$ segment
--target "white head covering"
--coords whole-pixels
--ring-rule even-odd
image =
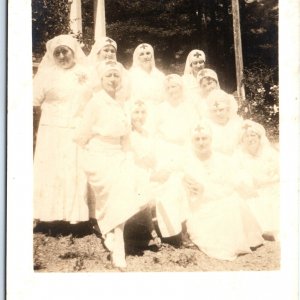
[[[182,77],[176,74],[170,74],[165,77],[164,84],[165,89],[164,92],[164,93],[167,100],[169,96],[167,90],[167,86],[169,82],[172,82],[181,87],[182,91],[182,98],[185,98],[186,94],[186,92]]]
[[[204,62],[206,61],[206,57],[204,52],[202,50],[194,49],[189,53],[187,57],[184,71],[184,75],[191,74],[193,74],[192,67],[191,65],[195,58],[202,58]]]
[[[260,124],[251,120],[244,120],[242,124],[241,131],[240,139],[240,143],[242,143],[242,140],[245,134],[246,133],[250,131],[251,131],[257,134],[260,138],[260,148],[261,148],[267,145],[268,145],[269,147],[270,143],[266,135],[266,132],[263,126]]]
[[[127,111],[129,114],[130,116],[131,114],[135,109],[136,108],[142,106],[144,106],[146,109],[147,112],[147,105],[145,101],[141,99],[132,99],[129,101],[127,101],[125,107]]]
[[[200,84],[203,79],[206,78],[210,78],[214,79],[217,83],[218,89],[219,87],[219,82],[217,74],[214,70],[207,68],[203,68],[205,69],[200,70],[197,75],[197,82]]]
[[[165,86],[171,81],[175,83],[180,86],[183,86],[183,82],[182,77],[176,74],[170,74],[166,76],[165,79]]]
[[[193,138],[195,134],[199,133],[201,131],[205,131],[210,136],[212,136],[212,131],[210,126],[208,122],[204,120],[200,120],[193,124],[193,126],[191,128],[190,135],[191,139]]]
[[[102,83],[102,79],[106,72],[113,70],[117,71],[120,75],[121,79],[121,82],[119,87],[118,90],[121,88],[123,79],[123,68],[121,64],[119,62],[111,60],[107,60],[109,61],[103,61],[97,64],[96,68],[98,77],[99,79],[99,84],[102,88],[101,81]]]
[[[154,51],[153,47],[149,44],[145,43],[141,43],[143,44],[138,45],[134,51],[133,56],[133,62],[132,67],[140,67],[140,63],[138,58],[141,52],[146,50],[150,51],[151,55],[151,64],[153,69],[155,66]]]
[[[237,109],[235,100],[234,100],[232,95],[228,94],[224,91],[220,89],[215,89],[217,90],[212,90],[209,94],[207,99],[208,109],[210,110],[215,107],[228,107],[230,112],[229,117],[230,118],[231,118],[235,117],[237,113]]]
[[[121,77],[122,77],[123,74],[122,73],[123,68],[121,64],[119,62],[111,60],[107,60],[109,61],[103,61],[98,63],[96,69],[97,67],[97,73],[99,77],[99,79],[102,79],[104,75],[107,71],[115,70],[119,72]]]
[[[109,45],[113,46],[116,50],[117,52],[117,43],[112,39],[108,37],[102,37],[98,39],[94,44],[89,55],[88,54],[88,59],[90,64],[94,64],[98,62],[98,54],[104,47]]]
[[[76,39],[70,35],[59,35],[50,40],[46,43],[46,52],[39,66],[38,72],[54,66],[56,65],[53,54],[54,54],[55,49],[59,46],[66,46],[70,48],[73,52],[74,54],[74,58],[75,62],[81,64],[85,63],[86,59],[86,57],[83,51],[82,50],[80,45]]]

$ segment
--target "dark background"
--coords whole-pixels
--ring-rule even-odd
[[[202,50],[206,53],[207,61],[206,66],[213,69],[217,72],[222,89],[232,94],[236,89],[235,65],[231,0],[146,0],[142,1],[132,0],[106,0],[105,4],[106,14],[106,34],[118,43],[118,59],[127,69],[131,66],[133,52],[136,46],[143,42],[149,43],[154,47],[157,67],[167,74],[172,73],[182,74],[188,53],[193,49],[197,48]],[[278,107],[278,10],[278,0],[239,0],[244,69],[244,78],[247,102],[240,104],[240,114],[247,118],[253,119],[261,123],[271,131],[271,136],[278,136],[279,113],[274,107]],[[69,23],[69,7],[68,0],[32,0],[32,13],[33,59],[37,63],[45,53],[45,43],[56,35],[70,32]],[[84,52],[88,54],[94,41],[93,0],[82,0],[83,35],[77,35],[78,39],[84,44]]]

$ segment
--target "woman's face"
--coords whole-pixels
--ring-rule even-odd
[[[144,104],[139,104],[141,105],[136,105],[134,109],[131,114],[131,120],[132,128],[135,130],[140,131],[145,123],[147,115],[146,108]]]
[[[199,71],[203,69],[204,69],[205,63],[203,59],[202,58],[198,58],[194,57],[191,63],[192,71],[195,76],[196,76]]]
[[[201,80],[200,85],[201,89],[204,94],[208,94],[211,91],[217,88],[217,83],[214,79],[207,77],[206,77]]]
[[[115,94],[116,91],[119,87],[121,83],[121,78],[120,73],[116,70],[108,70],[104,75],[102,79],[102,86],[105,91],[110,94]]]
[[[55,48],[53,55],[55,63],[60,67],[64,69],[68,69],[74,66],[75,64],[74,52],[68,47],[66,46],[59,46]]]
[[[205,156],[209,154],[211,151],[211,136],[207,130],[200,130],[195,132],[192,139],[192,143],[196,152],[201,156]]]
[[[182,97],[182,86],[179,85],[179,84],[172,81],[169,81],[166,86],[166,89],[167,93],[171,99],[178,99]]]
[[[210,110],[210,114],[213,121],[221,125],[225,125],[229,120],[230,114],[230,110],[228,106],[222,105],[214,105]]]
[[[111,45],[107,45],[103,47],[97,54],[98,61],[109,60],[116,60],[116,49]]]
[[[140,66],[145,69],[148,69],[152,67],[152,62],[151,64],[152,58],[152,54],[150,50],[146,50],[148,49],[146,48],[142,50],[139,55],[138,58]]]
[[[243,143],[246,149],[250,154],[254,155],[258,152],[260,145],[260,137],[258,134],[251,130],[247,130],[244,135],[243,138]]]

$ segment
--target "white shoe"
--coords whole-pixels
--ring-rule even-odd
[[[127,266],[126,260],[124,256],[117,255],[117,254],[113,252],[112,255],[112,263],[114,267],[121,269],[125,269]]]

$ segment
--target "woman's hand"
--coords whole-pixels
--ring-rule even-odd
[[[152,181],[154,181],[158,182],[163,183],[168,180],[169,177],[171,172],[167,170],[161,170],[157,171],[153,171],[150,177],[151,182]]]
[[[148,169],[150,169],[154,168],[155,164],[155,159],[153,157],[149,156],[147,157],[143,157],[139,159],[139,162]]]
[[[183,179],[183,183],[188,192],[193,196],[197,196],[198,197],[202,196],[204,190],[203,185],[199,183],[195,180],[189,176],[184,176]]]

